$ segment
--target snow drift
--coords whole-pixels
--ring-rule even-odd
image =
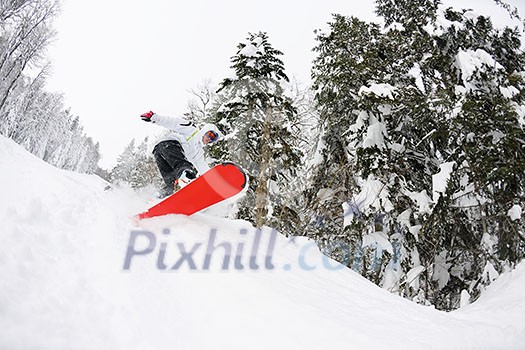
[[[169,216],[145,221],[137,228],[129,218],[148,206],[147,197],[126,189],[105,190],[107,184],[98,177],[58,170],[31,155],[3,136],[0,140],[0,214],[3,224],[0,251],[0,349],[158,349],[162,348],[189,349],[265,349],[269,348],[290,349],[521,349],[525,348],[525,265],[500,276],[478,301],[455,312],[445,313],[404,300],[381,289],[350,270],[323,256],[312,242],[300,237],[286,238],[268,229],[258,231],[247,222],[213,217],[209,214],[198,214],[191,217]]]

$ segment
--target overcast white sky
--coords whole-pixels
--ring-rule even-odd
[[[54,67],[48,86],[50,90],[64,93],[67,108],[80,117],[88,135],[100,142],[103,158],[100,165],[105,168],[112,167],[125,146],[135,137],[139,139],[158,132],[158,127],[140,121],[139,115],[148,110],[169,115],[183,114],[191,95],[187,92],[207,78],[219,83],[228,72],[231,56],[235,55],[237,44],[245,39],[249,32],[267,31],[272,46],[284,52],[283,59],[288,77],[295,77],[308,84],[315,43],[313,29],[324,27],[334,13],[357,16],[369,21],[374,19],[374,0],[309,0],[297,1],[275,0],[223,0],[219,1],[207,0],[178,1],[170,0],[62,0],[62,13],[55,22],[58,36],[48,55]],[[491,0],[445,0],[445,4],[460,8],[471,8],[494,17],[495,22],[510,22],[509,16]],[[505,0],[519,9],[521,15],[525,16],[525,0]]]

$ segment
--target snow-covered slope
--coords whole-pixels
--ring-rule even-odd
[[[313,243],[302,238],[288,239],[267,229],[258,232],[246,222],[229,220],[202,214],[191,217],[173,216],[149,220],[136,227],[129,218],[147,206],[147,198],[125,189],[104,190],[106,184],[98,178],[59,170],[40,161],[9,140],[0,137],[0,213],[2,225],[0,252],[0,349],[266,349],[270,348],[285,349],[525,349],[525,265],[521,264],[515,271],[502,275],[476,303],[449,314],[412,303],[382,290],[355,273],[322,256]],[[229,261],[224,257],[229,249],[232,256]],[[130,266],[125,270],[127,252]],[[226,260],[229,264],[224,271],[221,267]]]

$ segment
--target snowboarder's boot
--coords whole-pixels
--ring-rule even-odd
[[[179,178],[175,180],[174,187],[174,192],[176,192],[181,189],[187,185],[196,178],[196,174],[195,170],[191,169],[187,169],[185,170],[184,170]]]

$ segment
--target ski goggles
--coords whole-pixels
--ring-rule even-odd
[[[218,140],[219,136],[218,133],[212,130],[210,130],[204,134],[203,139],[204,144],[212,143]]]

